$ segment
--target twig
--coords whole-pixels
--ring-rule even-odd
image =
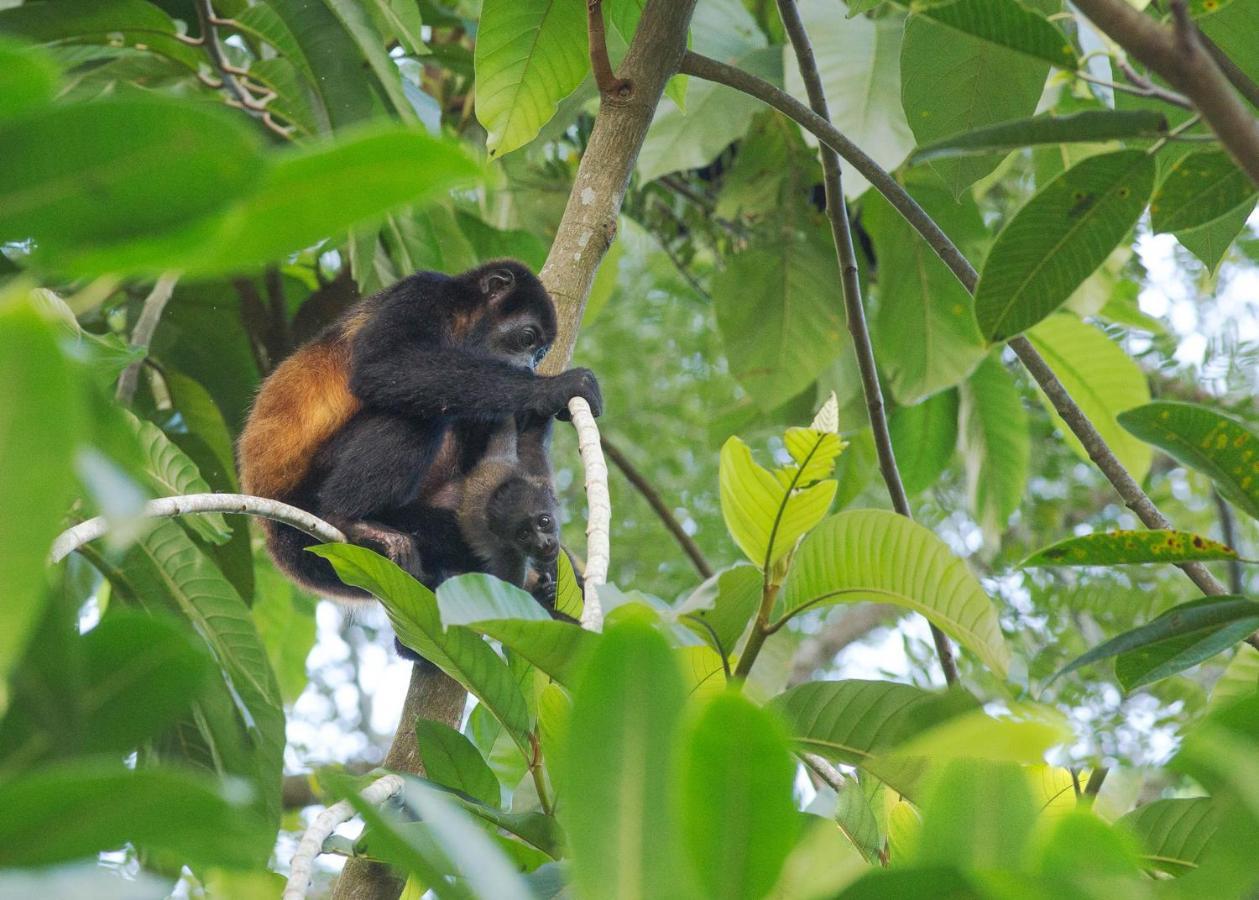
[[[831,763],[819,755],[809,752],[800,752],[798,756],[812,772],[813,772],[826,784],[838,793],[844,786],[845,778]]]
[[[1218,490],[1213,488],[1212,492],[1217,508],[1222,539],[1227,546],[1236,549],[1236,531],[1232,508]],[[1239,595],[1244,592],[1244,574],[1241,560],[1237,558],[1228,559],[1229,589],[1232,594]]]
[[[582,628],[594,631],[602,631],[603,616],[597,593],[598,586],[606,583],[610,560],[610,538],[611,504],[608,486],[608,472],[600,442],[599,431],[589,406],[584,398],[574,396],[568,405],[573,425],[577,432],[579,450],[585,474],[585,484],[588,508],[587,517],[587,559],[585,573],[585,593],[581,621]]]
[[[1109,771],[1107,767],[1100,766],[1092,770],[1085,786],[1084,791],[1084,796],[1085,802],[1091,804],[1100,791]]]
[[[1255,184],[1259,186],[1259,125],[1238,96],[1210,53],[1198,42],[1196,29],[1189,18],[1183,0],[1174,0],[1171,4],[1175,26],[1171,31],[1123,0],[1080,0],[1075,5],[1100,29],[1141,62],[1188,98],[1237,163]]]
[[[132,332],[130,343],[130,348],[147,350],[151,342],[165,307],[171,296],[179,276],[175,273],[167,273],[160,277],[145,299],[139,316]],[[116,399],[122,405],[130,405],[138,385],[138,380],[143,360],[138,360],[128,365],[120,375],[116,391]]]
[[[602,446],[606,455],[645,499],[675,539],[701,576],[706,579],[715,573],[698,546],[686,531],[655,488],[627,457],[623,451],[608,439],[605,434],[602,438]]]
[[[780,89],[751,74],[712,59],[688,52],[683,59],[681,71],[729,86],[758,98],[787,115],[854,166],[889,202],[923,238],[969,293],[974,294],[979,274],[957,247],[926,212],[910,197],[903,187],[866,154],[830,124]],[[1025,338],[1017,337],[1008,342],[1063,420],[1079,440],[1119,495],[1148,529],[1168,529],[1171,525],[1122,465],[1040,355]],[[1226,593],[1223,587],[1200,563],[1184,563],[1179,566],[1204,593],[1214,595]]]
[[[317,816],[305,832],[291,861],[289,878],[283,891],[281,900],[304,900],[310,883],[315,858],[320,854],[325,840],[332,835],[336,828],[354,816],[354,808],[349,801],[343,800],[327,808]],[[403,777],[391,774],[381,778],[363,790],[360,795],[367,803],[378,805],[401,791],[404,785]]]
[[[612,68],[607,48],[604,21],[602,11],[602,0],[587,0],[587,16],[589,51],[592,69],[598,89],[605,97],[626,100],[632,93],[632,84],[627,80],[618,78]]]
[[[264,91],[256,98],[243,78],[247,73],[243,70],[230,64],[218,40],[217,26],[230,24],[230,20],[219,18],[214,12],[211,0],[197,0],[196,8],[202,31],[202,43],[219,73],[222,84],[230,94],[228,104],[244,110],[257,119],[272,132],[287,140],[291,140],[295,130],[281,125],[273,119],[266,105],[277,96],[273,91]]]
[[[895,512],[912,519],[912,513],[895,458],[886,417],[885,405],[862,300],[858,266],[846,207],[842,191],[839,157],[835,150],[823,144],[819,148],[823,168],[826,208],[839,261],[842,290],[848,326],[856,356],[881,473]],[[794,0],[778,0],[778,8],[792,45],[813,112],[824,120],[829,120],[828,105],[812,47]],[[946,682],[951,685],[957,681],[958,676],[952,648],[946,635],[932,623],[931,631]]]
[[[342,532],[323,520],[299,508],[274,500],[241,494],[209,493],[169,497],[148,501],[138,514],[138,518],[160,518],[205,513],[243,514],[271,519],[291,526],[325,542],[344,543],[347,539]],[[83,545],[106,534],[112,523],[102,515],[78,524],[62,532],[53,543],[50,553],[50,560],[54,565]]]
[[[1170,104],[1187,109],[1193,109],[1192,104],[1183,96],[1167,90],[1141,77],[1124,61],[1118,62],[1131,84],[1120,83],[1097,77],[1082,70],[1073,73],[1081,80],[1135,96],[1161,100]]]
[[[318,776],[317,771],[283,776],[281,793],[281,805],[286,810],[301,809],[319,803],[321,798],[316,792],[315,780]],[[363,775],[378,768],[377,764],[363,761],[349,763],[338,768],[353,775]]]

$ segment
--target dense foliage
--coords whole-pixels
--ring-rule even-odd
[[[612,583],[598,590],[608,622],[600,635],[548,617],[525,593],[481,574],[462,575],[431,592],[373,551],[340,543],[319,547],[345,581],[378,595],[388,615],[333,623],[273,568],[246,516],[138,517],[148,498],[238,490],[232,448],[260,379],[355,300],[419,268],[456,272],[501,255],[542,267],[599,108],[580,0],[0,0],[0,776],[0,892],[17,896],[276,897],[313,804],[350,799],[368,825],[360,838],[331,837],[324,854],[387,860],[436,897],[1253,897],[1259,829],[1259,651],[1245,641],[1259,630],[1259,409],[1255,408],[1259,241],[1248,223],[1259,192],[1188,103],[1060,0],[800,1],[836,128],[892,175],[980,272],[972,292],[890,200],[846,166],[843,181],[895,455],[914,519],[893,513],[848,328],[813,134],[749,96],[694,76],[674,76],[638,155],[616,234],[587,305],[574,361],[598,372],[608,404],[600,424],[613,459]],[[371,725],[389,627],[467,689],[473,701],[460,727],[415,721],[424,772],[380,809],[358,797],[387,738]],[[687,46],[804,98],[804,83],[774,4],[759,0],[698,0]],[[1122,464],[1174,524],[1145,532],[1055,406],[1005,345],[1024,335]],[[1187,12],[1250,85],[1259,78],[1259,0],[1193,0]],[[581,553],[585,499],[571,431],[559,426],[555,455],[568,544]],[[607,41],[615,65],[652,7],[639,0],[606,0]],[[64,528],[100,514],[109,534],[50,565],[49,547]],[[959,682],[946,687],[924,617],[958,648]],[[1176,564],[1205,563],[1228,590],[1206,597]],[[576,615],[583,600],[565,571],[560,607]]]

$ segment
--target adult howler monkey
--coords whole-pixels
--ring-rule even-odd
[[[450,574],[477,570],[476,558],[464,540],[456,521],[463,480],[485,456],[491,437],[505,421],[566,417],[567,401],[576,395],[585,398],[598,416],[602,397],[592,372],[577,368],[549,378],[534,372],[556,336],[556,310],[538,278],[521,263],[502,259],[454,277],[423,271],[361,301],[286,360],[263,382],[238,445],[242,489],[306,509],[342,529],[350,540],[379,550],[432,588]],[[323,595],[362,601],[368,594],[342,584],[327,561],[305,551],[315,540],[283,523],[264,521],[269,551],[279,567],[299,583]]]

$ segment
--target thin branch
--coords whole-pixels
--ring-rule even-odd
[[[585,484],[588,508],[587,519],[587,557],[584,580],[584,603],[580,621],[583,628],[594,631],[602,631],[603,616],[597,593],[598,587],[606,583],[610,560],[610,538],[611,504],[608,486],[608,471],[601,447],[599,431],[587,401],[583,398],[573,397],[568,405],[572,423],[577,432],[579,450],[585,474]]]
[[[604,20],[602,10],[602,0],[587,0],[587,24],[590,60],[597,87],[604,96],[627,100],[632,92],[632,84],[627,80],[618,78],[612,68],[607,48]]]
[[[290,874],[280,900],[305,900],[313,871],[314,860],[321,853],[325,839],[332,835],[336,828],[354,816],[354,808],[349,801],[340,801],[321,812],[306,830],[291,861]],[[381,778],[363,790],[360,795],[363,800],[377,806],[403,790],[404,782],[401,776],[391,774]]]
[[[274,500],[241,494],[211,493],[168,497],[147,502],[138,514],[137,518],[161,518],[192,514],[216,513],[249,515],[266,518],[286,524],[325,542],[344,543],[347,539],[342,532],[323,520],[299,508]],[[112,522],[101,515],[64,530],[55,540],[50,551],[50,562],[55,564],[83,545],[105,535],[111,527]]]
[[[1108,767],[1100,766],[1091,771],[1084,790],[1085,803],[1092,803],[1100,791],[1109,771]]]
[[[202,42],[230,95],[228,104],[244,110],[259,121],[272,132],[287,140],[292,140],[294,130],[276,123],[266,105],[277,96],[274,92],[267,91],[258,97],[254,96],[245,80],[241,77],[247,74],[244,70],[231,65],[227,59],[218,38],[217,26],[231,24],[230,20],[219,18],[214,12],[211,0],[197,0],[196,7],[202,33]]]
[[[171,296],[179,276],[175,273],[167,273],[160,277],[144,300],[141,312],[133,329],[130,342],[130,348],[147,350],[151,342],[165,307]],[[138,385],[139,374],[143,364],[143,359],[129,364],[119,377],[116,392],[116,399],[122,405],[130,405]]]
[[[839,261],[842,290],[848,327],[856,355],[880,469],[894,509],[900,515],[912,519],[912,513],[895,458],[886,416],[885,405],[862,300],[858,267],[850,226],[841,186],[841,170],[837,151],[823,144],[819,149],[823,168],[826,208]],[[824,90],[811,44],[794,0],[778,0],[778,8],[792,45],[813,112],[825,121],[830,119]],[[958,678],[953,650],[946,635],[932,623],[931,631],[946,682],[953,685]]]
[[[1213,488],[1212,492],[1217,508],[1222,539],[1227,546],[1236,549],[1236,534],[1235,523],[1232,508],[1219,491]],[[1239,595],[1244,592],[1244,575],[1242,561],[1237,558],[1228,559],[1229,589],[1232,594]]]
[[[934,221],[908,194],[903,187],[866,154],[830,124],[781,90],[749,73],[697,54],[687,52],[680,71],[729,86],[762,100],[798,123],[850,163],[897,209],[972,295],[978,281],[978,273],[962,253]],[[1171,525],[1122,465],[1043,359],[1025,338],[1015,337],[1009,344],[1060,415],[1122,499],[1148,529],[1168,529]],[[1199,563],[1184,563],[1179,566],[1204,593],[1214,595],[1226,593],[1222,585]]]
[[[321,796],[317,793],[316,780],[318,776],[317,771],[283,776],[281,798],[282,807],[286,810],[300,809],[321,803]],[[363,761],[349,763],[338,768],[353,775],[364,775],[378,768],[377,764]]]
[[[1076,7],[1100,29],[1132,55],[1188,98],[1237,163],[1255,184],[1259,186],[1259,125],[1239,97],[1209,51],[1198,41],[1196,28],[1188,16],[1183,0],[1174,0],[1171,4],[1175,26],[1170,30],[1122,0],[1077,0]]]
[[[824,783],[838,793],[844,786],[845,778],[830,762],[815,753],[807,752],[800,752],[798,756],[812,772],[816,774]]]
[[[686,531],[656,489],[633,464],[619,447],[603,435],[602,444],[604,452],[651,507],[688,557],[701,577],[707,579],[715,573],[698,546]]]
[[[1141,76],[1124,61],[1117,62],[1131,84],[1126,84],[1112,81],[1094,76],[1082,70],[1075,72],[1075,76],[1087,82],[1132,95],[1159,100],[1186,109],[1193,109],[1192,105],[1187,98],[1154,84]]]

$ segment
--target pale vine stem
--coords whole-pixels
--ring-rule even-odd
[[[842,291],[848,328],[856,356],[881,473],[894,508],[898,514],[912,519],[912,512],[893,451],[883,395],[862,299],[858,266],[846,207],[842,190],[842,177],[838,152],[824,143],[819,145],[824,177],[826,209],[839,262]],[[829,121],[828,104],[812,46],[794,0],[778,0],[779,12],[792,45],[813,112],[822,120]],[[946,683],[953,684],[959,679],[952,647],[945,633],[932,623],[931,632]]]
[[[588,506],[587,523],[587,556],[585,572],[584,601],[580,626],[591,631],[602,631],[603,615],[597,592],[598,587],[606,582],[610,563],[610,540],[611,506],[608,481],[608,470],[600,442],[599,432],[587,400],[575,396],[567,404],[578,439],[578,447],[585,474],[585,486]]]
[[[159,278],[143,302],[141,312],[133,329],[130,341],[130,347],[147,351],[166,305],[169,301],[179,277],[177,273],[168,273]],[[120,404],[130,405],[138,385],[139,374],[143,365],[143,360],[138,360],[128,365],[119,378],[116,391],[116,398]]]
[[[355,811],[350,802],[343,800],[326,808],[316,816],[304,833],[292,858],[289,875],[280,900],[304,900],[313,875],[314,861],[322,851],[325,842],[339,826],[353,818]],[[390,774],[379,779],[362,791],[360,795],[363,800],[373,805],[378,805],[401,792],[404,782],[401,776]]]
[[[978,281],[978,273],[958,248],[896,180],[826,120],[782,90],[741,69],[688,51],[683,60],[681,72],[722,84],[753,96],[788,116],[849,162],[896,208],[972,295]],[[1053,407],[1084,447],[1089,456],[1129,508],[1148,529],[1171,529],[1172,525],[1116,457],[1094,425],[1080,409],[1049,366],[1026,338],[1019,336],[1007,342],[1050,401]],[[1206,595],[1222,595],[1228,591],[1201,563],[1189,562],[1178,565]],[[1259,646],[1259,641],[1252,636],[1248,641]]]

